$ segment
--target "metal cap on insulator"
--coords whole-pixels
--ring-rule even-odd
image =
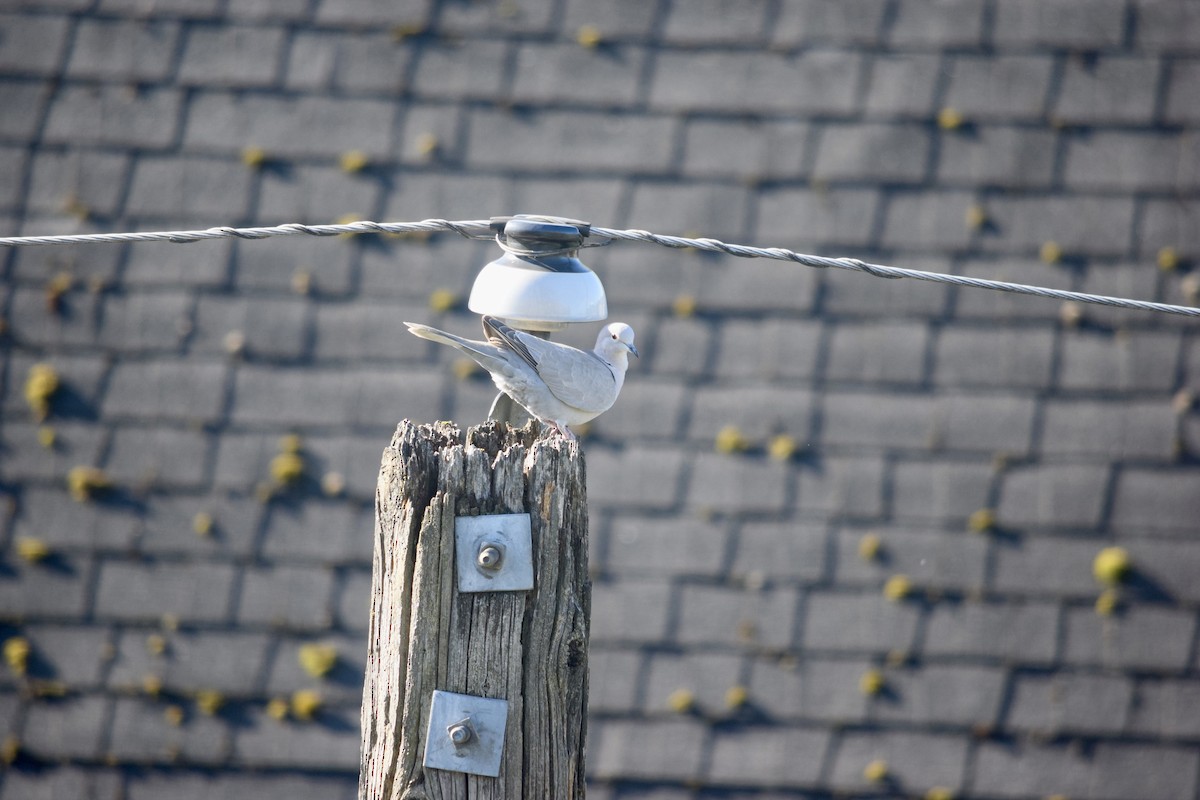
[[[606,296],[599,278],[577,258],[576,254],[590,233],[591,224],[561,218],[530,215],[492,218],[491,227],[504,254],[484,267],[476,278],[468,302],[471,311],[497,317],[517,328],[533,331],[555,331],[570,323],[604,320],[608,314]]]

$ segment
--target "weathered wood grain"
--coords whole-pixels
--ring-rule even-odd
[[[384,452],[378,481],[370,627],[363,700],[360,800],[473,800],[508,798],[581,798],[584,794],[584,750],[587,704],[587,652],[590,598],[587,564],[587,522],[584,460],[578,446],[553,433],[537,437],[533,426],[515,430],[502,423],[488,423],[461,433],[453,424],[418,425],[404,421]],[[433,689],[506,699],[509,710],[500,775],[493,778],[425,768],[421,764]],[[454,566],[454,519],[463,515],[528,512],[531,516],[536,587],[530,592],[457,593]]]

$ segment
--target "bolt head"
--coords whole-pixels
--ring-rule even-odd
[[[463,720],[447,727],[447,733],[451,741],[457,748],[469,744],[474,737],[474,733],[470,724],[469,720]]]
[[[483,569],[495,571],[500,568],[503,558],[503,553],[501,548],[497,545],[485,543],[479,549],[476,560],[478,566]]]

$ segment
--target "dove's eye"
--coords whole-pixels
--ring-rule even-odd
[[[617,340],[618,338],[617,334],[613,333],[615,334],[611,334],[611,337],[613,340]]]

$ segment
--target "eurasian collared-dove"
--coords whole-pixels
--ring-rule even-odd
[[[623,385],[629,354],[640,355],[634,344],[634,331],[629,325],[619,322],[608,324],[599,333],[594,351],[587,352],[565,345],[548,341],[512,328],[492,316],[483,315],[482,319],[487,342],[470,340],[421,324],[405,322],[413,335],[451,346],[463,352],[489,372],[496,386],[538,419],[553,426],[568,438],[575,438],[568,426],[590,421],[611,407],[616,400]]]

